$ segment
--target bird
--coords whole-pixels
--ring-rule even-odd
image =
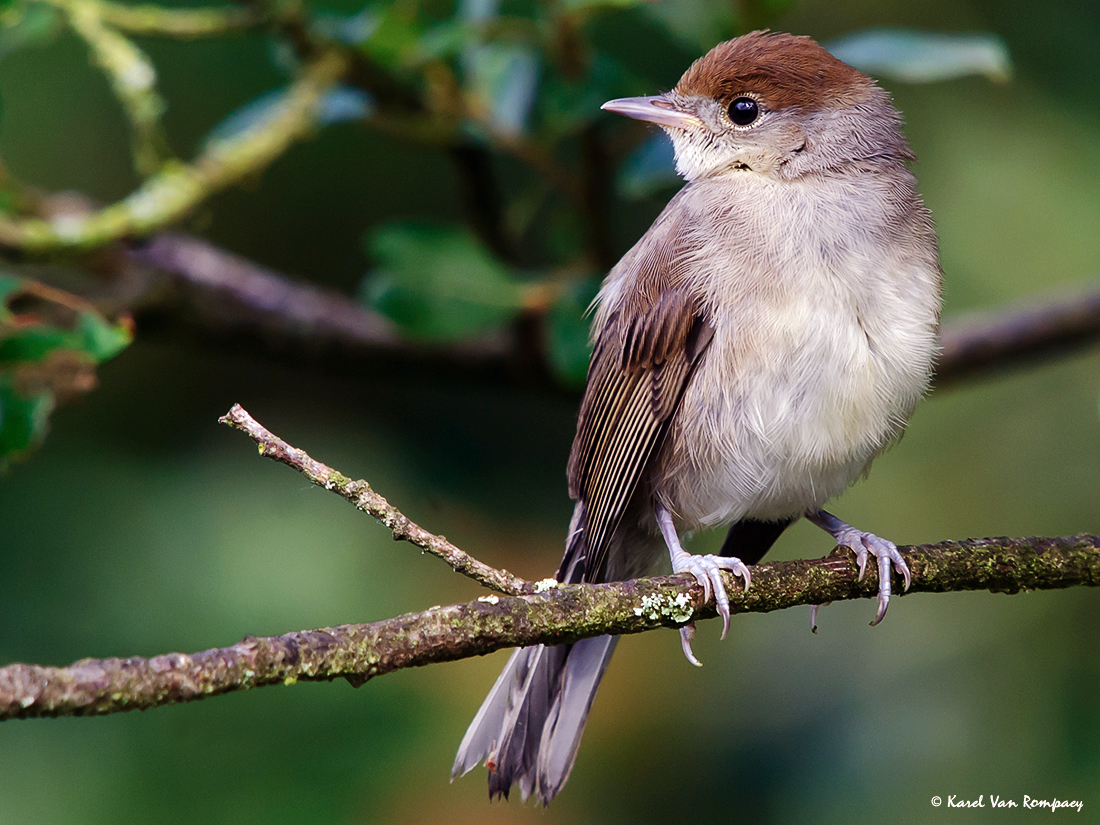
[[[675,573],[692,573],[729,629],[729,598],[720,571],[729,570],[750,588],[751,570],[790,524],[803,517],[855,552],[861,579],[870,558],[878,568],[877,624],[887,612],[895,571],[909,588],[911,573],[894,543],[851,526],[822,507],[866,473],[874,457],[899,438],[914,408],[928,390],[936,352],[942,277],[935,228],[909,167],[915,158],[902,132],[902,118],[885,90],[808,37],[759,30],[719,44],[691,65],[670,92],[611,100],[602,109],[659,126],[670,136],[683,186],[641,238],[608,274],[594,302],[591,358],[567,472],[574,509],[556,581],[598,583],[646,575],[666,556]],[[507,797],[513,785],[546,805],[560,791],[572,770],[589,710],[618,638],[606,636],[555,646],[534,646],[515,650],[466,732],[453,763],[452,780],[485,761],[490,797]],[[683,550],[681,536],[718,525],[730,527],[719,553],[700,555]],[[680,629],[684,654],[694,665],[693,624]]]

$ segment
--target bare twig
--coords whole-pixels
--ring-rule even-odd
[[[595,635],[636,633],[715,616],[713,605],[704,605],[702,588],[686,575],[593,585],[556,585],[542,593],[513,597],[486,596],[467,604],[441,607],[378,622],[291,633],[269,638],[248,637],[236,645],[189,655],[175,653],[150,658],[82,660],[65,669],[16,664],[0,669],[0,720],[27,717],[101,714],[154,707],[267,685],[346,678],[356,685],[394,670],[486,654],[502,648],[540,643],[557,644]],[[912,593],[982,590],[998,592],[1100,585],[1100,536],[1082,535],[1067,538],[991,539],[899,548],[913,571]],[[762,564],[752,567],[752,586],[746,594],[730,576],[727,580],[732,612],[767,612],[799,605],[872,597],[878,590],[873,569],[861,583],[850,551],[838,550],[823,559]]]
[[[439,535],[432,534],[410,520],[362,480],[352,480],[312,458],[302,450],[291,446],[258,423],[238,404],[218,421],[246,433],[258,446],[261,454],[292,467],[318,486],[337,493],[363,511],[374,517],[393,532],[393,539],[406,541],[444,560],[456,571],[496,591],[513,595],[535,592],[536,586],[506,571],[493,568],[475,559]]]

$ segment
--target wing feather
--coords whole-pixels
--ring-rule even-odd
[[[629,268],[615,275],[626,280],[618,306],[607,308],[606,320],[598,331],[569,465],[570,493],[583,503],[587,550],[584,581],[601,581],[605,576],[608,546],[651,460],[656,454],[692,374],[714,333],[699,302],[685,285],[683,275],[690,263],[690,251],[675,244],[677,220],[661,221],[662,237],[646,239],[619,264]]]

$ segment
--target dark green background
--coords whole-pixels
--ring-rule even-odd
[[[234,822],[816,822],[1038,821],[1049,812],[937,811],[932,796],[1081,799],[1080,823],[1100,818],[1100,593],[1074,590],[1017,595],[959,594],[899,599],[882,626],[870,630],[871,602],[824,608],[817,636],[809,634],[807,610],[737,618],[724,644],[714,621],[699,627],[700,671],[685,664],[674,632],[658,632],[624,641],[600,691],[572,781],[550,809],[486,803],[483,772],[446,784],[454,748],[506,655],[394,674],[355,690],[343,682],[268,689],[140,714],[13,722],[0,726],[0,823]],[[226,645],[244,636],[376,619],[478,596],[478,589],[283,467],[259,459],[251,443],[214,422],[238,401],[271,429],[349,475],[366,477],[410,516],[489,562],[537,579],[555,569],[570,508],[563,477],[577,399],[557,392],[387,373],[267,359],[140,329],[134,346],[100,370],[101,389],[57,414],[45,447],[0,479],[0,660],[63,664],[84,656],[148,655]],[[786,13],[779,26],[822,39],[881,24],[995,32],[1005,37],[1017,66],[1006,86],[975,79],[928,86],[887,85],[906,116],[923,192],[937,219],[946,274],[948,319],[1096,277],[1100,270],[1100,14],[1093,2],[840,3],[807,0]],[[992,535],[1051,535],[1100,530],[1100,353],[939,392],[919,409],[905,438],[834,509],[845,519],[903,543]],[[381,219],[458,216],[458,193],[444,156],[344,124],[293,150],[255,182],[215,198],[189,227],[264,264],[351,291],[367,267],[360,236]],[[131,189],[126,130],[114,100],[73,37],[53,45],[15,53],[0,64],[0,154],[15,174],[49,189],[77,189],[107,201]],[[282,83],[259,36],[193,43],[144,42],[160,69],[170,136],[186,154],[227,111]],[[776,558],[819,556],[831,547],[821,532],[799,524],[776,546]],[[640,234],[661,205],[657,198],[616,215],[619,252]],[[602,19],[601,28],[644,54],[646,27],[626,12]],[[670,87],[684,65],[658,53]],[[693,547],[713,547],[721,536],[706,534]]]

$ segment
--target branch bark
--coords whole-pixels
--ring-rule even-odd
[[[466,604],[441,607],[368,624],[353,624],[264,638],[248,637],[237,644],[190,655],[175,653],[149,658],[80,660],[66,669],[16,664],[0,669],[0,720],[43,716],[96,715],[155,707],[269,685],[344,678],[357,687],[374,677],[400,669],[472,657],[508,647],[571,642],[588,636],[637,633],[715,616],[713,605],[703,603],[702,587],[684,575],[596,585],[554,585],[542,593],[510,597],[485,596]],[[976,590],[1010,593],[1027,590],[1100,585],[1100,536],[1083,535],[1061,538],[986,539],[899,548],[914,574],[910,593]],[[732,613],[769,612],[794,606],[873,597],[878,590],[874,571],[860,582],[851,552],[839,549],[823,559],[760,564],[752,567],[752,586],[746,594],[726,573]]]
[[[659,577],[597,585],[562,585],[550,580],[531,583],[477,561],[452,544],[414,524],[363,481],[353,481],[271,434],[237,405],[221,420],[247,433],[266,456],[298,470],[317,485],[337,493],[386,525],[397,539],[406,540],[446,561],[457,571],[511,596],[487,595],[466,604],[435,608],[383,621],[296,632],[269,638],[247,637],[238,644],[189,655],[176,653],[149,658],[81,660],[64,669],[16,663],[0,670],[0,719],[70,715],[94,715],[149,708],[268,685],[345,678],[355,685],[395,670],[482,655],[505,647],[564,643],[591,636],[635,633],[715,617],[714,605],[704,602],[703,588],[690,576]],[[1100,585],[1100,536],[1082,534],[1063,538],[995,538],[899,548],[914,575],[910,593],[979,590],[1002,592]],[[877,593],[877,575],[873,569],[861,582],[851,551],[840,547],[823,559],[768,563],[754,566],[750,591],[726,572],[731,613],[768,612],[793,606],[872,597]]]

